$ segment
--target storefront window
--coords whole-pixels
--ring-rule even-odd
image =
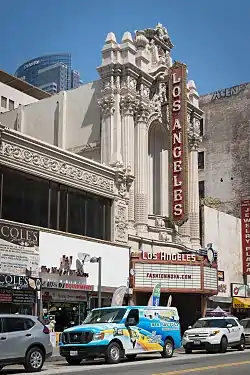
[[[111,232],[111,200],[65,186],[54,182],[39,178],[11,169],[2,167],[2,178],[0,181],[1,192],[0,201],[0,218],[7,220],[48,228],[55,229],[65,232],[82,235],[105,240],[110,240]]]
[[[77,234],[82,235],[86,235],[86,196],[84,193],[75,191],[76,190],[69,190],[68,195],[68,231]]]
[[[48,217],[48,203],[49,181],[38,179],[32,176],[8,169],[4,169],[3,178],[2,207],[2,218],[9,220],[27,224],[30,224],[43,227],[47,227]]]

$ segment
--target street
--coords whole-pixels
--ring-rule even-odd
[[[72,375],[84,372],[90,375],[101,375],[105,374],[112,375],[127,375],[127,373],[138,375],[190,375],[194,374],[215,375],[241,375],[250,374],[250,362],[249,351],[247,350],[244,352],[230,351],[225,354],[207,354],[199,352],[189,355],[182,353],[177,353],[172,359],[162,359],[157,356],[138,356],[137,360],[133,362],[129,362],[125,361],[117,365],[106,365],[101,361],[89,362],[80,366],[70,367],[63,361],[49,362],[45,364],[41,374],[50,375],[61,373],[65,375]],[[12,366],[2,370],[1,374],[12,375],[24,374],[24,370],[19,366]]]

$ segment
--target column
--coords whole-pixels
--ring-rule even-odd
[[[144,105],[140,105],[137,115],[135,129],[135,221],[137,232],[137,234],[147,232],[148,218],[148,131],[147,127],[148,113],[148,106]]]
[[[194,118],[193,118],[189,124],[188,132],[189,146],[189,208],[189,214],[190,232],[191,242],[193,249],[199,249],[201,245],[200,244],[199,214],[199,189],[198,166],[198,147],[201,140],[200,133],[199,120]]]
[[[105,97],[100,100],[98,102],[100,106],[102,115],[101,132],[101,161],[103,164],[110,165],[112,159],[113,143],[113,132],[114,122],[115,102],[114,95],[110,95],[109,97]]]
[[[123,96],[120,101],[121,119],[121,151],[123,163],[125,168],[129,171],[133,177],[135,173],[134,166],[134,150],[135,146],[134,137],[134,121],[135,103],[135,98],[131,96]],[[132,182],[129,192],[128,218],[129,222],[129,228],[132,229],[134,228],[134,204],[135,206],[134,197],[134,182]]]

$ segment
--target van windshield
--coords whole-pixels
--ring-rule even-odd
[[[106,323],[120,323],[126,311],[126,309],[122,308],[111,308],[109,309],[100,309],[92,310],[87,317],[84,322],[84,324]]]

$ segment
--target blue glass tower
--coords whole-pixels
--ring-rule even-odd
[[[34,58],[28,61],[23,64],[16,70],[15,75],[19,78],[23,79],[31,84],[40,88],[52,94],[63,90],[67,90],[73,88],[79,87],[81,83],[79,73],[73,70],[72,69],[71,58],[71,54],[67,53],[63,53],[57,54],[46,55]]]

